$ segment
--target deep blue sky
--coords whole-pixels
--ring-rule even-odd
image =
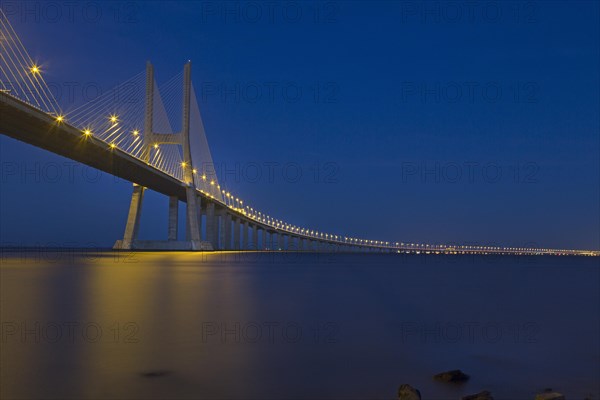
[[[444,3],[394,2],[283,2],[274,6],[269,2],[99,3],[99,9],[59,2],[56,10],[38,2],[14,2],[1,3],[31,55],[43,65],[46,79],[62,87],[60,102],[67,108],[83,102],[83,88],[109,88],[143,70],[146,59],[153,61],[159,82],[179,72],[184,62],[191,58],[195,85],[208,137],[215,162],[229,167],[261,165],[263,177],[256,182],[229,175],[226,185],[250,204],[297,225],[362,237],[398,241],[524,245],[600,249],[599,146],[599,40],[600,10],[597,2],[480,2],[470,10],[467,2]],[[2,136],[0,140],[2,165],[1,222],[2,242],[109,246],[122,235],[132,186],[103,174],[98,180],[93,172],[79,166],[70,180],[68,160]],[[167,198],[152,192],[144,205],[142,237],[166,238]],[[299,183],[282,177],[282,166],[292,163],[303,168]],[[222,84],[231,89],[240,85],[239,100],[205,90]],[[11,175],[14,169],[38,170],[39,175]],[[292,101],[287,86],[303,90],[297,101]],[[268,178],[268,163],[278,163],[273,181]],[[253,99],[256,85],[261,88],[261,99]],[[75,82],[74,99],[66,91]],[[56,165],[60,167],[61,178],[54,178]],[[314,177],[315,164],[322,173]]]

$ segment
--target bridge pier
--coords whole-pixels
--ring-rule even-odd
[[[148,62],[146,66],[146,91],[144,125],[142,140],[142,160],[149,164],[151,146],[158,146],[158,144],[176,144],[181,146],[183,150],[183,159],[181,165],[183,169],[183,184],[185,184],[186,206],[186,241],[181,242],[177,241],[178,219],[178,197],[169,196],[169,212],[167,241],[138,241],[137,236],[141,212],[144,188],[135,184],[123,239],[116,242],[113,248],[118,249],[178,250],[213,250],[212,244],[201,241],[201,200],[194,184],[193,167],[190,145],[190,108],[191,86],[191,63],[186,63],[184,67],[183,80],[182,119],[182,131],[176,134],[170,134],[156,133],[153,128],[154,92],[154,72],[152,64]]]
[[[137,239],[137,238],[141,216],[142,206],[145,188],[134,183],[133,186],[133,191],[130,204],[123,240],[116,242],[114,248],[117,249],[132,249],[133,244]]]
[[[234,231],[233,232],[234,250],[240,250],[240,243],[241,245],[240,238],[240,218],[238,217],[234,217],[233,220],[233,227]]]
[[[202,240],[202,214],[203,216],[202,209],[203,211],[202,203],[202,199],[201,195],[197,194],[196,197],[197,218],[197,222],[199,235],[200,240]]]
[[[284,250],[284,235],[280,232],[278,232],[277,235],[277,250]]]
[[[187,214],[187,226],[189,226],[189,236],[188,240],[192,242],[192,249],[194,250],[199,249],[200,244],[201,240],[200,236],[200,232],[198,224],[198,215],[197,196],[195,188],[189,185],[186,189],[187,204],[186,208]]]
[[[253,225],[252,226],[252,240],[253,250],[259,250],[258,243],[258,232],[259,230],[256,224],[255,224]]]
[[[178,212],[179,200],[177,196],[169,196],[169,209],[168,232],[168,241],[177,241],[178,221]]]
[[[206,208],[206,241],[212,244],[213,248],[216,249],[218,248],[218,232],[217,217],[215,214],[215,205],[212,201],[207,203]]]
[[[249,250],[249,223],[246,219],[242,225],[242,249],[245,250]]]
[[[219,243],[218,250],[228,250],[231,245],[231,219],[229,219],[226,211],[222,210],[219,214]],[[226,227],[229,223],[229,228]]]

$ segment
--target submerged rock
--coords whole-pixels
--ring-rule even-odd
[[[481,392],[476,394],[465,396],[463,396],[461,400],[493,400],[493,396],[492,398],[490,391],[483,391]]]
[[[403,384],[399,387],[398,392],[398,399],[401,400],[421,400],[421,396],[419,390],[418,390],[407,384]]]
[[[142,376],[146,378],[155,378],[162,377],[166,376],[170,374],[170,371],[162,370],[158,370],[156,371],[152,371],[141,373],[141,377]]]
[[[469,376],[464,373],[460,370],[451,370],[434,375],[434,379],[439,381],[448,382],[463,382],[468,380]]]
[[[561,393],[555,392],[550,389],[545,389],[547,390],[543,393],[537,394],[535,398],[535,400],[565,400],[565,397]]]

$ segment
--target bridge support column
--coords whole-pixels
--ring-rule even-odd
[[[197,221],[199,236],[200,240],[202,240],[202,214],[203,216],[202,209],[202,198],[198,193],[196,196],[197,220]]]
[[[194,187],[188,186],[186,189],[187,205],[186,210],[187,224],[186,224],[189,228],[189,236],[188,240],[192,240],[192,249],[199,249],[201,239],[200,238],[200,232],[198,224],[198,216],[197,195]]]
[[[258,229],[257,225],[253,225],[252,228],[252,240],[253,250],[259,250],[258,243],[258,233],[259,229]]]
[[[295,250],[297,251],[301,251],[302,249],[302,238],[299,236],[298,235],[295,239]]]
[[[220,239],[221,243],[220,245],[220,249],[225,250],[231,250],[231,215],[224,210],[221,213],[221,222]]]
[[[284,250],[284,235],[280,232],[278,232],[277,235],[277,250]]]
[[[215,213],[215,204],[212,202],[208,202],[206,206],[206,240],[211,243],[214,249],[218,249],[218,230],[217,219]]]
[[[169,196],[169,208],[168,231],[168,241],[177,241],[178,221],[178,203],[179,201],[177,196]]]
[[[242,225],[242,249],[247,250],[249,249],[249,221],[245,220]]]
[[[233,227],[234,231],[233,234],[234,246],[234,250],[240,250],[240,244],[241,246],[240,237],[240,219],[239,217],[235,217],[233,221]]]
[[[133,184],[133,189],[127,221],[123,239],[122,241],[115,243],[115,249],[132,249],[132,244],[137,238],[141,216],[142,206],[145,188],[136,184]]]

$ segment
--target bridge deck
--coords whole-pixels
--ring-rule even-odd
[[[105,142],[93,137],[87,137],[79,130],[65,123],[58,123],[49,115],[27,104],[0,92],[0,133],[21,141],[52,152],[98,169],[128,181],[133,182],[169,196],[177,196],[181,201],[186,201],[185,186],[177,179],[116,148],[112,148]]]

